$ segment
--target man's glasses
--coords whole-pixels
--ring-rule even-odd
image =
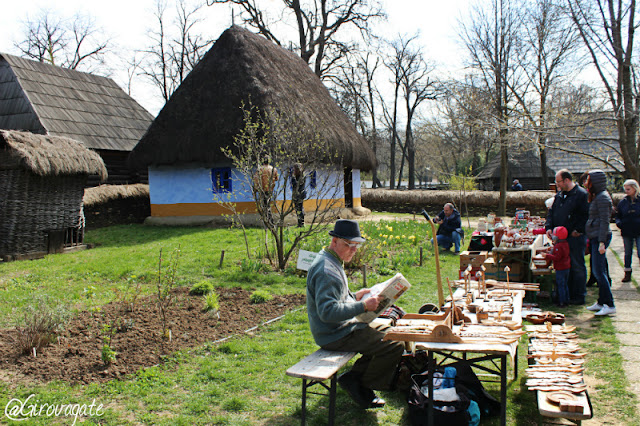
[[[350,248],[358,248],[360,245],[360,243],[350,243],[343,239],[341,241],[347,246]]]

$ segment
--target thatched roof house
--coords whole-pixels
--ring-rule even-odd
[[[231,164],[220,149],[233,146],[234,138],[244,126],[242,106],[250,103],[260,111],[271,109],[285,113],[309,132],[309,140],[319,137],[338,155],[331,165],[341,177],[345,169],[350,186],[344,188],[345,205],[359,206],[359,170],[372,170],[376,165],[375,155],[366,141],[331,97],[327,89],[301,58],[258,35],[234,25],[224,32],[210,50],[193,69],[165,105],[130,155],[130,164],[137,168],[149,167],[149,178],[152,216],[217,215],[218,211],[206,206],[212,195],[201,194],[183,195],[195,185],[211,185],[211,167]],[[181,188],[171,193],[166,189],[168,181]],[[200,176],[187,183],[184,176],[188,167],[190,176]],[[155,171],[162,172],[163,180],[152,181]],[[235,171],[227,168],[225,176],[234,175]],[[247,198],[238,201],[251,202]]]
[[[549,167],[547,167],[547,174],[549,181],[547,184],[543,184],[542,179],[541,164],[539,156],[537,152],[530,150],[513,153],[509,153],[508,158],[508,178],[509,188],[511,188],[511,183],[514,179],[518,179],[525,190],[549,190],[548,184],[553,182],[555,172]],[[492,191],[493,190],[499,190],[500,178],[501,171],[500,166],[500,155],[497,155],[482,168],[477,177],[479,183],[480,189]]]
[[[136,176],[131,174],[126,164],[126,158],[154,118],[111,79],[26,59],[0,52],[0,129],[19,130],[70,138],[82,142],[86,147],[99,153],[106,164],[109,174],[109,183],[130,183],[136,180]],[[90,183],[97,184],[93,178]]]
[[[308,130],[320,132],[319,136],[341,155],[343,165],[359,170],[372,170],[376,165],[376,159],[366,140],[359,134],[348,118],[331,97],[327,89],[301,58],[266,39],[237,26],[233,26],[224,32],[210,50],[194,68],[171,97],[130,155],[131,164],[139,168],[156,165],[197,162],[214,163],[225,159],[219,148],[231,146],[234,137],[243,126],[241,104],[250,102],[261,110],[271,107],[284,111],[292,112],[299,121],[310,125]]]
[[[107,178],[107,171],[101,157],[78,142],[67,138],[14,131],[0,130],[0,224],[0,257],[7,258],[21,255],[38,256],[48,253],[61,251],[67,245],[76,245],[81,243],[84,224],[82,213],[82,201],[87,178],[91,175],[98,176],[101,181]]]

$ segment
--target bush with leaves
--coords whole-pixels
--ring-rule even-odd
[[[214,286],[212,282],[208,280],[202,280],[192,286],[190,290],[190,294],[195,295],[203,295],[211,293],[214,290]]]
[[[212,291],[212,292],[207,293],[204,297],[205,306],[204,306],[203,310],[207,312],[216,313],[219,309],[219,299],[218,294]]]
[[[250,301],[254,304],[263,303],[272,299],[273,297],[272,295],[265,290],[255,290],[250,296]]]

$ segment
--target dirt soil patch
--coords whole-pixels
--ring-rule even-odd
[[[0,376],[12,376],[17,380],[46,382],[56,379],[72,383],[103,382],[131,374],[142,368],[160,364],[165,356],[181,349],[195,347],[207,341],[215,341],[244,332],[305,303],[305,296],[301,294],[278,296],[267,302],[256,304],[250,303],[250,292],[240,288],[218,289],[220,317],[202,311],[203,303],[202,296],[188,295],[188,288],[175,290],[175,302],[166,316],[171,332],[171,341],[162,338],[162,324],[155,297],[140,298],[133,311],[126,312],[121,305],[112,303],[102,306],[98,312],[82,312],[75,316],[66,324],[66,328],[59,341],[44,348],[36,356],[21,354],[14,342],[16,330],[0,330]],[[101,351],[103,344],[103,325],[113,323],[114,318],[120,318],[120,330],[113,334],[112,348],[117,352],[116,362],[106,366],[101,359]]]

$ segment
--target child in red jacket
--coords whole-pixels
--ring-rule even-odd
[[[565,307],[569,304],[568,281],[571,263],[569,245],[567,241],[568,233],[567,229],[562,226],[553,228],[552,239],[554,244],[551,252],[546,254],[546,258],[552,260],[556,274],[556,282],[557,304],[560,307]]]

